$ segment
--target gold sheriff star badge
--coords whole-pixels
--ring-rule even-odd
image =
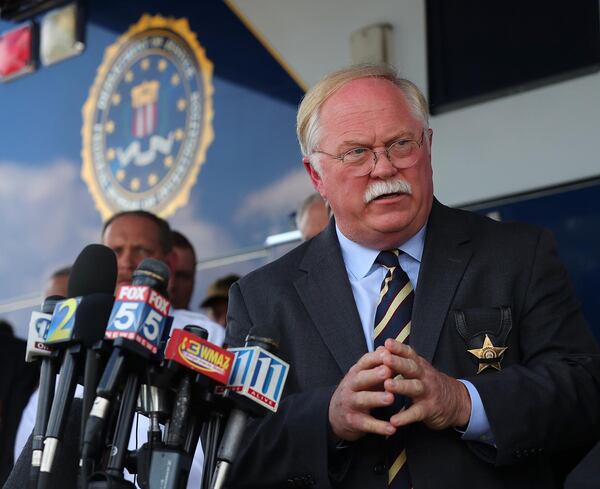
[[[486,333],[482,348],[470,349],[467,351],[479,359],[478,374],[486,369],[491,367],[501,371],[501,357],[507,347],[495,347]]]

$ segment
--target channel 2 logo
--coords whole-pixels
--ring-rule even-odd
[[[49,326],[46,331],[44,338],[45,344],[52,344],[66,342],[71,340],[75,323],[76,311],[83,297],[76,297],[63,300],[57,303]]]

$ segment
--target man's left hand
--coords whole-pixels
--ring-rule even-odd
[[[389,338],[385,343],[385,347],[390,354],[385,356],[383,363],[391,369],[397,375],[385,381],[384,386],[386,391],[412,398],[412,404],[407,408],[392,416],[390,420],[391,424],[398,427],[417,422],[423,422],[431,429],[440,430],[449,427],[467,426],[471,412],[471,401],[466,387],[459,381],[437,370],[426,360],[420,356],[409,346]]]

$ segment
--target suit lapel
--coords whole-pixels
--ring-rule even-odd
[[[443,325],[456,290],[472,254],[472,248],[466,228],[465,217],[434,201],[428,226],[412,317],[411,338],[411,346],[422,356],[430,362],[432,361]]]
[[[327,229],[310,243],[305,256],[300,265],[300,269],[306,272],[294,284],[301,299],[324,342],[344,374],[351,368],[362,355],[368,351],[363,331],[337,238],[333,218]]]

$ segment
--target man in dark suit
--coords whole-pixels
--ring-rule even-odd
[[[476,487],[489,488],[551,488],[562,486],[562,461],[599,435],[600,425],[600,359],[597,345],[587,328],[549,233],[523,224],[505,224],[443,206],[433,197],[431,139],[426,101],[416,86],[385,67],[355,67],[327,76],[308,92],[299,109],[298,134],[307,171],[317,191],[329,202],[334,217],[325,231],[278,260],[242,278],[229,292],[228,343],[239,346],[252,326],[272,329],[280,342],[279,355],[291,364],[285,395],[278,412],[251,424],[230,482],[230,488],[337,487],[346,489],[400,487],[427,489]],[[388,328],[399,323],[398,333],[386,338]]]

